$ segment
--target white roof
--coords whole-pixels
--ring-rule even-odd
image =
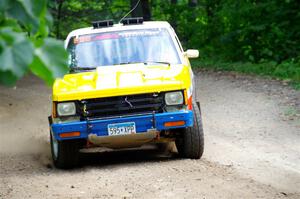
[[[132,25],[114,24],[114,25],[110,27],[106,27],[94,29],[93,27],[90,27],[73,30],[74,31],[70,32],[65,41],[65,45],[67,45],[68,42],[71,37],[77,37],[81,35],[89,34],[106,32],[117,31],[126,30],[139,29],[158,28],[170,28],[172,29],[169,23],[165,21],[147,21],[149,22],[144,22],[141,24]]]

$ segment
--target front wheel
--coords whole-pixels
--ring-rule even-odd
[[[80,140],[68,140],[62,141],[56,140],[52,132],[50,132],[50,139],[51,147],[52,159],[55,167],[63,169],[69,169],[78,166],[79,162],[79,155],[80,155],[79,151],[84,141]]]
[[[194,103],[193,102],[194,123],[192,127],[187,127],[189,128],[182,129],[182,132],[180,132],[180,136],[176,140],[176,145],[178,152],[181,157],[195,159],[200,159],[203,153],[204,149],[204,136],[202,122],[200,110],[200,105],[199,107]]]

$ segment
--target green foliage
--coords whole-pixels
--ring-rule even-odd
[[[44,80],[49,85],[53,82],[55,78],[63,75],[68,71],[67,62],[67,54],[63,47],[63,43],[61,42],[47,37],[49,32],[49,25],[52,23],[50,15],[47,10],[47,0],[28,0],[24,1],[14,0],[1,0],[0,3],[0,84],[13,85],[25,74],[30,71]]]
[[[279,64],[271,61],[262,63],[240,62],[224,62],[223,60],[209,59],[197,59],[190,62],[194,68],[204,68],[223,71],[236,71],[241,73],[258,75],[275,78],[288,81],[292,85],[297,89],[300,89],[300,62],[286,61]]]
[[[273,61],[280,63],[286,60],[294,58],[298,58],[300,50],[299,44],[300,38],[299,32],[300,13],[299,11],[300,5],[297,0],[284,1],[280,0],[268,0],[264,1],[246,0],[241,1],[227,0],[220,5],[220,9],[217,13],[219,17],[213,19],[221,30],[219,35],[212,45],[219,50],[225,60],[242,61],[248,61],[258,63],[268,61]]]
[[[253,0],[210,0],[198,1],[198,5],[194,8],[189,7],[186,1],[179,1],[175,4],[171,4],[167,1],[160,1],[156,0],[152,5],[153,17],[157,20],[166,20],[171,22],[174,27],[185,48],[195,48],[200,50],[201,61],[191,61],[195,64],[200,63],[201,67],[211,68],[221,70],[232,70],[250,74],[256,74],[273,77],[293,81],[296,88],[300,86],[300,4],[298,0],[267,0],[263,1]]]
[[[54,18],[54,27],[52,32],[52,36],[65,39],[68,33],[75,29],[88,27],[91,26],[91,22],[93,21],[109,19],[114,19],[116,23],[121,19],[124,14],[130,9],[130,1],[118,0],[64,0],[59,1],[57,0],[52,0],[49,5],[52,14]],[[61,4],[61,10],[58,8]]]
[[[241,62],[262,63],[271,61],[279,64],[288,60],[296,59],[300,60],[300,4],[298,0],[267,0],[263,1],[253,0],[208,0],[198,1],[197,6],[191,6],[190,0],[170,0],[166,1],[158,0],[149,0],[151,6],[152,20],[164,20],[169,21],[176,31],[185,48],[196,48],[200,50],[202,56],[221,59],[227,62]],[[130,1],[116,0],[52,0],[50,5],[54,18],[55,27],[52,34],[59,38],[65,38],[68,33],[73,29],[90,26],[90,22],[94,20],[113,19],[117,22],[130,8]]]
[[[0,61],[1,65],[2,65],[1,70],[5,71],[9,71],[11,72],[18,78],[22,77],[26,71],[28,65],[32,62],[33,56],[33,46],[24,33],[20,33],[14,32],[11,28],[7,27],[8,28],[2,28],[0,29],[1,47]]]
[[[38,45],[34,52],[34,59],[32,63],[31,65],[30,63],[30,68],[33,73],[43,79],[49,85],[51,85],[54,79],[66,73],[68,68],[66,66],[66,62],[67,56],[65,51],[62,47],[62,46],[61,42],[52,38],[45,38],[42,44]]]

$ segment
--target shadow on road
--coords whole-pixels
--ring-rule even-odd
[[[177,153],[166,151],[162,151],[154,147],[148,147],[144,148],[132,149],[123,150],[119,150],[104,152],[82,153],[81,162],[83,167],[88,166],[104,167],[109,166],[111,167],[112,165],[116,166],[126,164],[135,164],[147,162],[155,162],[173,160],[178,158],[178,157]]]
[[[158,163],[162,161],[169,161],[178,159],[177,153],[159,149],[157,147],[151,146],[144,146],[140,148],[129,149],[115,150],[95,150],[99,152],[86,152],[81,154],[80,166],[69,171],[75,172],[79,171],[83,168],[103,168],[122,167],[125,165],[135,165],[153,162],[153,163],[157,162]],[[0,153],[0,173],[10,173],[13,175],[25,175],[35,173],[48,173],[59,172],[59,169],[55,169],[54,165],[53,165],[51,156],[49,143],[44,143],[43,147],[34,153],[27,152],[23,153],[10,154]],[[65,172],[64,169],[60,171]]]

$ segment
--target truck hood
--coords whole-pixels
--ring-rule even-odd
[[[73,74],[68,74],[63,77],[63,79],[57,79],[53,86],[53,101],[60,101],[77,100],[126,95],[147,93],[167,91],[184,89],[189,87],[191,83],[190,74],[190,67],[183,65],[155,65],[133,64],[126,65],[98,67],[94,72],[85,72]]]

